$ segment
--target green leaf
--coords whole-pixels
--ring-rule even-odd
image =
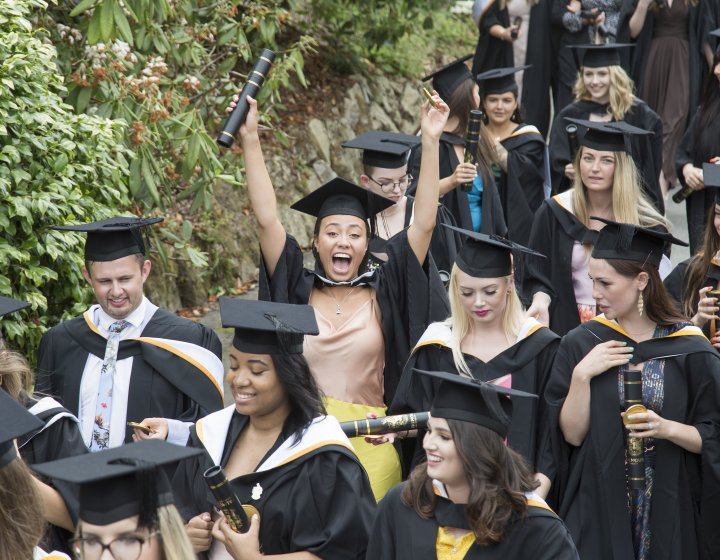
[[[53,169],[55,173],[59,173],[64,170],[68,163],[69,159],[67,155],[63,153],[56,158],[53,164]]]
[[[95,4],[97,0],[83,0],[69,13],[70,17],[76,17],[81,14],[85,12],[89,9]]]
[[[97,8],[101,12],[100,21],[100,34],[103,41],[108,41],[113,36],[114,28],[114,11],[117,4],[117,0],[106,0]]]
[[[183,225],[183,237],[185,241],[189,241],[191,238],[193,229],[192,224],[189,220],[184,220]]]
[[[119,4],[115,3],[114,6],[114,21],[120,34],[127,43],[132,46],[133,44],[133,37],[129,23],[126,16],[123,11]]]
[[[90,101],[92,94],[92,88],[81,88],[78,92],[75,107],[76,112],[80,113],[84,113],[86,110]]]
[[[146,157],[142,159],[141,167],[143,178],[145,182],[145,185],[153,200],[156,204],[160,204],[160,199],[156,184],[148,162],[148,158]]]
[[[101,36],[101,27],[102,7],[96,7],[88,25],[87,38],[88,43],[92,44],[96,44],[100,40]]]

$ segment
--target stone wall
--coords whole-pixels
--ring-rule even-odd
[[[289,204],[337,175],[356,182],[361,172],[359,151],[339,148],[342,142],[370,130],[387,130],[413,134],[419,126],[419,112],[422,99],[416,84],[406,79],[392,81],[384,76],[366,77],[354,76],[345,80],[350,86],[342,102],[315,108],[314,117],[284,130],[290,138],[290,149],[265,147],[265,157],[278,197],[280,219],[287,231],[296,237],[301,246],[308,246],[312,235],[313,219],[288,209]],[[156,261],[147,286],[147,294],[156,304],[171,310],[201,305],[205,302],[211,287],[233,288],[237,281],[249,281],[257,275],[258,243],[255,221],[250,210],[246,190],[218,182],[214,190],[215,201],[211,213],[197,225],[193,234],[193,243],[212,254],[222,256],[210,263],[209,270],[199,271],[186,261],[172,258],[167,267]]]

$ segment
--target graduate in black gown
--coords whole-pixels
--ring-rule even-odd
[[[57,482],[74,485],[77,489],[79,502],[79,518],[72,543],[75,558],[87,560],[104,558],[146,560],[197,560],[181,518],[174,504],[174,496],[166,472],[172,472],[178,462],[200,454],[199,450],[156,440],[132,443],[91,454],[85,457],[71,457],[35,466],[37,471]]]
[[[493,169],[507,227],[507,238],[521,244],[527,243],[534,214],[547,195],[545,185],[547,163],[545,141],[536,127],[523,121],[521,108],[519,104],[515,73],[524,68],[499,68],[478,74],[476,78],[480,86],[480,107],[484,114],[484,120],[491,138],[494,138],[497,157]]]
[[[371,251],[383,253],[387,245],[385,242],[408,227],[414,219],[414,197],[406,194],[409,185],[413,178],[408,169],[408,158],[411,147],[420,145],[421,141],[419,136],[402,134],[395,132],[371,131],[342,144],[344,148],[361,149],[363,170],[359,178],[359,184],[377,195],[390,199],[394,204],[378,213],[375,218],[375,239],[371,241]],[[444,228],[442,224],[456,225],[452,215],[443,204],[438,204],[436,223],[431,242],[430,252],[441,276],[445,282],[449,277],[451,267],[461,243],[460,237],[451,230]]]
[[[449,288],[451,315],[446,321],[431,324],[416,345],[405,367],[399,388],[390,410],[391,414],[428,411],[436,392],[437,384],[430,378],[415,373],[414,369],[454,372],[462,376],[538,394],[543,393],[560,338],[533,318],[526,317],[514,284],[511,255],[529,252],[526,248],[503,239],[462,230],[468,238],[453,267]],[[515,405],[513,419],[508,432],[508,445],[522,455],[535,474],[540,472],[539,464],[544,463],[549,467],[549,460],[541,461],[540,455],[547,447],[548,428],[544,422],[543,403],[535,399],[520,399]],[[550,478],[539,473],[542,486],[538,491],[543,498],[547,495]],[[415,462],[424,455],[419,444],[415,454]]]
[[[720,287],[720,166],[704,164],[705,171],[704,175],[705,187],[715,195],[715,201],[707,217],[702,245],[693,256],[679,263],[664,280],[665,286],[684,314],[696,326],[701,328],[714,346],[719,347],[720,341],[718,330],[718,295],[717,291]]]
[[[85,454],[89,452],[83,441],[79,428],[77,418],[52,397],[33,395],[33,375],[30,366],[22,355],[5,347],[0,331],[0,387],[43,423],[40,428],[27,433],[17,439],[17,445],[24,462],[29,465],[46,462],[66,457]],[[48,525],[42,547],[70,553],[68,542],[72,535],[67,531],[54,525]],[[28,303],[10,298],[0,297],[0,317],[29,307]],[[71,492],[62,493],[64,499],[74,505],[74,498]],[[71,507],[73,514],[77,515],[77,507]],[[49,483],[48,479],[42,482]]]
[[[561,336],[598,313],[587,273],[589,252],[603,223],[592,219],[591,215],[599,215],[666,231],[670,224],[656,209],[648,197],[642,192],[636,167],[628,152],[630,148],[629,136],[649,133],[620,121],[603,123],[576,120],[579,129],[590,129],[581,136],[581,147],[574,161],[575,177],[573,188],[546,200],[536,214],[528,246],[546,256],[546,260],[528,256],[521,281],[523,299],[531,302],[528,312]],[[661,268],[664,277],[671,269],[669,259],[665,259]]]
[[[220,309],[223,326],[235,328],[228,378],[235,404],[199,420],[191,432],[189,446],[206,451],[202,456],[181,466],[173,480],[180,510],[184,517],[197,552],[209,550],[207,559],[230,558],[222,543],[228,542],[229,549],[244,552],[238,559],[256,558],[260,549],[266,558],[286,554],[306,552],[308,558],[363,559],[375,504],[367,475],[335,417],[325,415],[317,385],[302,354],[304,334],[317,335],[318,326],[311,306],[220,298]],[[222,466],[234,492],[242,503],[253,506],[259,514],[246,534],[233,536],[231,530],[217,522],[211,543],[211,513],[216,503],[203,478],[203,472],[214,465]]]
[[[432,383],[439,383],[432,405],[423,444],[426,460],[415,468],[408,481],[394,488],[380,504],[368,547],[367,560],[445,560],[453,558],[519,560],[570,560],[579,558],[565,525],[534,490],[538,485],[523,458],[503,443],[509,431],[513,410],[519,401],[534,395],[473,380],[450,373],[415,370],[414,375],[428,376]]]
[[[485,126],[481,124],[475,165],[464,162],[465,139],[470,113],[480,106],[479,87],[465,64],[467,56],[454,61],[424,77],[423,81],[432,80],[432,86],[447,103],[450,110],[449,116],[440,139],[439,154],[440,200],[453,216],[458,227],[490,234],[506,235],[507,231],[500,199],[493,175],[492,166],[497,160],[492,139]],[[415,194],[422,155],[422,146],[411,149],[409,168],[414,178],[408,193]],[[463,185],[472,185],[468,191]]]
[[[720,509],[716,500],[720,486],[720,462],[717,433],[720,416],[720,356],[697,327],[684,320],[662,284],[658,270],[666,242],[681,243],[668,234],[603,219],[607,225],[599,232],[588,267],[600,315],[569,332],[561,342],[545,395],[556,430],[552,430],[561,499],[558,512],[565,521],[584,560],[681,558],[690,560],[717,558],[720,554],[720,541],[716,525]],[[626,409],[624,394],[624,370],[641,370],[642,402],[648,411],[628,415],[629,428],[624,427],[621,412]],[[629,483],[626,437],[642,438],[640,451],[645,467],[634,473],[634,484]]]
[[[664,213],[664,201],[660,189],[659,178],[662,168],[662,120],[646,103],[634,95],[632,81],[621,66],[621,53],[632,45],[614,43],[603,45],[578,45],[574,47],[581,52],[580,70],[575,85],[575,101],[557,113],[550,136],[549,146],[553,193],[563,192],[572,186],[573,162],[573,151],[566,129],[566,117],[587,120],[607,121],[624,121],[631,125],[652,132],[652,135],[632,137],[630,153],[640,172],[644,190],[660,213]]]
[[[81,433],[87,446],[94,451],[132,441],[133,429],[125,425],[128,421],[152,423],[151,418],[168,418],[169,425],[168,441],[183,444],[187,439],[190,423],[210,412],[220,409],[223,403],[223,371],[219,338],[212,329],[177,316],[154,305],[143,294],[144,284],[151,270],[142,228],[162,220],[158,218],[115,217],[88,224],[54,227],[63,230],[87,233],[83,274],[92,287],[98,302],[80,316],[57,325],[45,333],[39,345],[36,386],[38,392],[55,397],[80,420]],[[117,354],[106,359],[111,329],[117,329],[112,338],[117,342]],[[104,366],[106,372],[114,370],[111,381],[105,386],[101,380]]]
[[[313,305],[318,317],[320,335],[308,340],[305,355],[324,396],[328,412],[342,421],[353,420],[371,413],[382,417],[393,396],[409,352],[429,323],[444,317],[448,314],[447,294],[432,259],[428,253],[437,215],[438,187],[438,143],[449,112],[445,103],[435,94],[436,109],[427,102],[423,105],[421,118],[423,154],[415,200],[415,220],[387,244],[388,261],[376,270],[366,272],[366,261],[373,230],[367,220],[393,203],[343,179],[335,178],[295,203],[291,208],[315,218],[315,229],[312,241],[315,269],[305,269],[304,256],[296,240],[286,232],[278,217],[275,192],[265,164],[257,130],[257,111],[255,102],[251,99],[248,117],[240,132],[247,172],[248,194],[259,228],[261,254],[259,298],[277,302]],[[392,447],[374,448],[361,439],[352,442],[368,471],[377,500],[402,477],[399,458]]]
[[[514,40],[513,33],[514,28],[511,24],[507,7],[507,0],[476,0],[473,9],[473,15],[479,30],[479,37],[473,61],[472,70],[474,75],[491,69],[514,66],[513,42]]]

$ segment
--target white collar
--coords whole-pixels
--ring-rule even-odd
[[[123,319],[124,320],[130,323],[131,328],[133,327],[137,327],[143,324],[149,302],[145,296],[143,296],[141,303],[132,313]],[[105,312],[100,305],[96,305],[94,309],[95,313],[91,313],[95,320],[96,324],[101,330],[105,332],[109,331],[109,326],[119,320],[112,317]]]

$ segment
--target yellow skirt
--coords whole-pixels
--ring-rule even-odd
[[[350,440],[360,461],[364,467],[368,475],[375,499],[379,502],[392,487],[401,482],[401,469],[399,457],[393,445],[385,444],[376,446],[369,444],[362,437],[350,438]],[[336,417],[341,422],[366,418],[368,412],[374,412],[379,417],[384,417],[386,413],[386,407],[377,407],[340,401],[326,396],[324,400],[328,414]]]

